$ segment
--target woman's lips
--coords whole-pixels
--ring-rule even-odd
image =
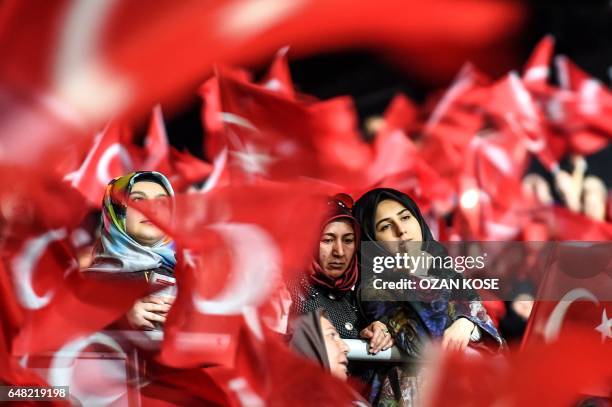
[[[336,269],[343,269],[341,268],[345,267],[345,263],[329,263],[329,268]]]

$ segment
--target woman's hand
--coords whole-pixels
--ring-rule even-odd
[[[393,346],[394,342],[385,324],[379,321],[375,321],[362,330],[360,334],[361,337],[369,340],[370,345],[369,350],[370,353],[375,354],[382,350],[386,350]]]
[[[155,329],[155,322],[165,323],[166,319],[166,315],[171,306],[172,303],[162,298],[150,296],[137,300],[126,316],[129,324],[133,329],[150,330]]]
[[[442,345],[443,349],[452,350],[458,350],[462,351],[465,350],[470,340],[471,334],[476,325],[466,318],[459,318],[444,331],[443,336]]]

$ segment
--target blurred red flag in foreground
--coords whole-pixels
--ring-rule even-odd
[[[481,406],[489,406],[501,403],[508,406],[542,405],[559,406],[575,405],[578,401],[593,397],[609,397],[611,389],[612,370],[609,361],[612,356],[612,348],[587,332],[575,330],[554,343],[530,346],[519,353],[509,355],[505,358],[492,358],[470,355],[446,355],[430,367],[430,387],[426,400],[428,405],[437,407],[462,405]]]
[[[148,285],[143,283],[94,280],[85,277],[79,271],[71,241],[71,234],[86,214],[87,206],[81,195],[52,174],[26,169],[4,167],[2,171],[2,179],[13,180],[19,175],[19,182],[3,182],[0,188],[0,199],[3,203],[2,212],[4,220],[2,260],[19,306],[22,319],[11,350],[21,355],[56,349],[68,341],[103,328],[121,317],[131,306],[135,300],[147,293]]]
[[[238,331],[242,325],[243,313],[250,309],[257,314],[257,310],[265,305],[278,288],[283,277],[292,279],[292,273],[304,271],[313,254],[326,204],[326,192],[310,183],[290,185],[274,184],[213,189],[205,194],[177,195],[172,223],[146,204],[141,209],[146,213],[172,236],[176,245],[179,262],[176,269],[179,293],[166,324],[166,336],[160,357],[165,364],[176,367],[190,367],[207,363],[232,365],[235,355]]]

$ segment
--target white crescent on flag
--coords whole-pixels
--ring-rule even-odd
[[[195,307],[201,314],[222,315],[234,315],[241,314],[245,308],[251,305],[257,305],[267,298],[280,271],[281,256],[274,241],[268,233],[256,225],[241,223],[211,224],[211,229],[217,231],[233,251],[231,279],[224,291],[215,298],[206,300],[196,293],[193,297]]]
[[[16,290],[17,296],[24,307],[32,310],[39,309],[47,305],[52,300],[53,292],[48,292],[41,296],[37,295],[33,288],[32,281],[34,271],[39,260],[44,253],[47,247],[51,242],[60,240],[66,238],[68,234],[64,228],[51,230],[37,237],[28,240],[24,244],[19,254],[15,256],[12,262],[12,275]]]
[[[51,386],[69,386],[71,395],[75,396],[84,406],[107,406],[112,404],[125,395],[125,390],[121,390],[113,394],[97,395],[92,393],[91,389],[80,389],[78,384],[80,380],[74,380],[75,368],[76,361],[81,352],[89,346],[93,344],[101,344],[111,349],[121,357],[126,359],[126,355],[122,348],[116,340],[106,334],[100,333],[96,333],[86,337],[81,337],[66,344],[54,354],[47,376],[48,382]],[[106,369],[95,368],[88,372],[86,368],[80,372],[77,366],[76,373],[80,376],[84,376],[89,379],[94,378],[99,379],[100,374],[104,372],[103,376],[119,383],[125,382],[125,363],[119,357],[116,361],[117,369],[108,369],[109,365],[107,363]],[[102,391],[108,393],[108,386],[103,386]],[[100,363],[101,359],[92,359]]]
[[[215,158],[213,162],[213,169],[211,173],[206,181],[202,187],[201,192],[205,193],[210,191],[217,186],[226,167],[228,152],[226,146]]]
[[[590,301],[595,304],[599,303],[598,299],[588,290],[583,288],[575,288],[565,294],[554,308],[548,319],[544,328],[543,334],[545,342],[548,343],[555,341],[559,335],[561,327],[567,311],[573,302],[579,299],[585,299]]]
[[[118,143],[113,143],[104,151],[99,160],[96,170],[96,175],[99,182],[104,185],[107,185],[109,181],[113,178],[110,173],[109,168],[111,161],[115,156],[119,156],[123,165],[129,172],[133,167],[131,159],[128,152],[122,144]]]

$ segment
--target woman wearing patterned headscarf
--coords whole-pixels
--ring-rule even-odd
[[[166,276],[172,278],[176,262],[173,242],[158,228],[141,213],[128,204],[148,200],[156,200],[158,210],[172,210],[174,192],[167,178],[159,172],[135,172],[113,179],[108,185],[103,199],[102,214],[102,227],[101,236],[94,248],[93,262],[86,272],[100,275],[104,273],[120,273],[123,278],[149,279],[154,275]],[[165,315],[171,306],[171,299],[167,297],[151,296],[137,301],[126,317],[131,327],[139,329],[155,329],[155,323],[165,323]]]
[[[424,343],[430,340],[440,339],[443,347],[448,349],[465,350],[468,346],[495,352],[505,347],[503,341],[481,303],[478,294],[473,290],[463,290],[456,292],[449,290],[433,290],[426,292],[414,291],[412,300],[388,298],[381,294],[380,300],[361,301],[366,316],[386,321],[397,346],[410,356],[418,358]],[[371,269],[373,258],[379,256],[393,256],[397,253],[408,252],[428,253],[435,256],[445,256],[446,250],[436,242],[416,203],[406,195],[393,189],[379,188],[367,192],[354,204],[353,213],[362,228],[362,241],[368,242],[367,253],[362,249],[360,260],[363,267]],[[421,375],[409,365],[391,372],[383,385],[379,405],[409,405],[418,404]],[[452,269],[433,269],[416,271],[410,278],[461,279],[460,275]],[[390,280],[407,276],[403,273],[392,271],[384,275]],[[361,281],[363,299],[368,285],[368,281]]]

